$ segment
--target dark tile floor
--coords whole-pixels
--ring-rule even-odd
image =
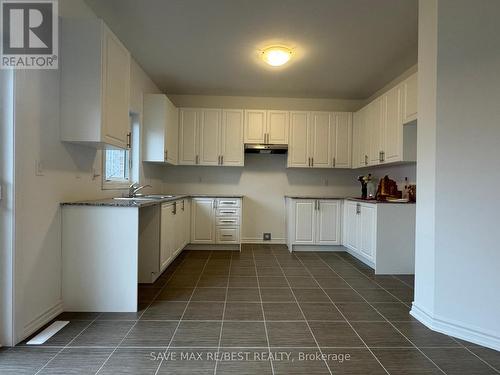
[[[246,245],[241,252],[184,251],[155,284],[139,286],[140,311],[136,313],[65,313],[57,318],[71,321],[66,327],[43,345],[34,347],[21,344],[15,347],[0,350],[0,374],[280,374],[500,374],[500,353],[430,331],[408,314],[413,296],[413,276],[375,276],[372,270],[346,253],[289,253],[284,246]]]

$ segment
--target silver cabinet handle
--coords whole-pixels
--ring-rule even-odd
[[[168,160],[168,150],[165,150],[165,157],[164,155],[165,161]]]
[[[317,207],[318,211],[319,211],[321,207],[320,205],[320,201],[318,199],[317,204],[318,209]]]
[[[221,165],[225,164],[224,163],[224,159],[222,158],[225,156],[221,155]]]
[[[381,161],[381,162],[385,162],[385,151],[381,151],[381,158],[382,156]]]
[[[365,165],[368,165],[368,155],[365,155]]]
[[[199,164],[199,155],[196,155],[195,160],[195,164]]]
[[[131,147],[131,132],[128,132],[126,135],[127,148],[130,149]]]
[[[332,166],[335,167],[336,165],[336,158],[334,157],[332,161]]]
[[[175,216],[177,212],[177,202],[174,202],[173,207],[173,208],[172,212]]]
[[[312,156],[311,161],[311,166],[314,167],[314,159]]]
[[[309,156],[308,161],[308,166],[311,167],[311,159]]]

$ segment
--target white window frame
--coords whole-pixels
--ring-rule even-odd
[[[132,158],[132,150],[128,149],[116,149],[126,152],[128,152],[127,161],[128,175],[128,179],[120,179],[106,180],[106,148],[102,152],[102,190],[113,190],[128,189],[131,184],[131,176],[132,168],[131,164]]]

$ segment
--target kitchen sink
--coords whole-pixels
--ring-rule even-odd
[[[146,198],[155,199],[163,199],[172,198],[176,196],[174,195],[167,195],[156,194],[152,195],[147,195],[143,196]]]

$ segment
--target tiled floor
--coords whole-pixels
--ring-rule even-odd
[[[70,320],[70,324],[42,346],[33,347],[22,344],[14,348],[0,350],[0,374],[305,374],[500,374],[500,353],[430,331],[407,314],[413,297],[413,276],[375,276],[372,270],[345,253],[290,253],[282,246],[246,245],[241,252],[185,251],[154,285],[140,286],[139,293],[141,310],[137,313],[65,313],[57,319]]]

